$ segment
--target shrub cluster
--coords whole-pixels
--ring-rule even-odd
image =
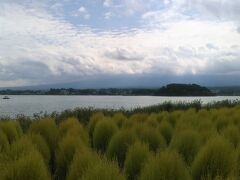
[[[47,117],[39,118],[32,122],[21,117],[20,120],[15,120],[7,119],[0,121],[0,179],[7,180],[48,180],[52,179],[63,180],[113,180],[185,180],[240,179],[240,106],[226,107],[221,108],[219,104],[218,108],[198,109],[191,108],[184,110],[152,112],[144,111],[131,114],[125,114],[121,112],[114,113],[110,115],[103,112],[97,112],[90,118],[89,122],[82,123],[81,116],[74,117],[65,115],[63,119],[60,121],[54,117]]]

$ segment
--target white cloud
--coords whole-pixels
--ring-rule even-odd
[[[103,6],[106,7],[111,7],[112,5],[112,0],[104,0],[103,2]]]
[[[107,19],[111,19],[112,15],[113,16],[112,12],[107,12],[104,14],[104,18]]]
[[[84,18],[85,19],[89,19],[91,16],[87,9],[83,6],[81,6],[74,15],[75,16],[79,16]]]
[[[5,3],[0,5],[0,80],[1,86],[64,82],[85,79],[94,76],[124,74],[135,74],[151,73],[164,75],[181,75],[190,74],[199,75],[208,73],[217,74],[233,74],[240,73],[239,55],[240,49],[240,35],[237,31],[239,24],[231,20],[215,21],[197,17],[192,18],[178,10],[182,8],[173,7],[169,4],[169,9],[148,12],[142,15],[142,23],[144,23],[144,28],[137,28],[132,30],[122,31],[121,30],[96,32],[92,28],[76,27],[61,19],[56,18],[47,12],[41,9],[27,8],[23,5]],[[88,12],[84,6],[79,8],[78,12],[84,14]]]

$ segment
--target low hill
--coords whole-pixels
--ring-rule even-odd
[[[161,88],[156,91],[155,95],[160,96],[211,96],[215,95],[215,94],[211,92],[208,88],[195,84],[169,84]]]

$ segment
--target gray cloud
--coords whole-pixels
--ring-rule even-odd
[[[93,77],[110,76],[117,76],[126,77],[156,74],[160,77],[171,76],[176,78],[178,76],[184,77],[193,75],[197,77],[207,73],[210,76],[222,76],[231,74],[239,74],[240,68],[239,60],[240,56],[240,37],[236,29],[240,32],[238,23],[232,23],[237,20],[228,16],[221,21],[211,20],[207,20],[201,17],[195,18],[188,18],[180,9],[184,6],[171,7],[171,2],[167,11],[150,12],[144,16],[151,25],[145,22],[145,26],[132,30],[123,30],[97,32],[88,27],[77,27],[60,18],[55,17],[50,12],[46,11],[44,6],[38,9],[28,9],[26,5],[7,1],[0,6],[0,86],[45,83],[59,83],[80,80],[87,80]],[[190,4],[191,9],[196,8],[200,12],[205,12],[200,8],[194,7]],[[207,8],[215,14],[215,10],[211,10],[211,5]],[[238,13],[234,11],[236,18]],[[179,1],[188,2],[185,0],[177,0]],[[222,16],[226,16],[221,12]],[[194,2],[201,2],[196,0]]]
[[[140,61],[144,59],[144,55],[139,53],[140,52],[133,51],[126,49],[121,48],[117,48],[112,50],[109,51],[109,50],[104,53],[105,56],[111,59],[113,59],[123,61]]]

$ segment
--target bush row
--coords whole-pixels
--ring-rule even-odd
[[[0,121],[0,179],[18,180],[23,179],[30,180],[41,179],[74,180],[83,179],[91,180],[95,179],[104,180],[113,179],[144,180],[185,180],[236,179],[240,179],[240,106],[229,107],[202,109],[191,108],[186,110],[178,110],[170,112],[166,111],[147,113],[134,113],[130,117],[120,112],[107,116],[100,112],[96,112],[90,119],[88,123],[82,124],[80,119],[73,117],[68,117],[64,120],[60,121],[50,117],[41,118],[30,123],[22,128],[19,121],[13,120],[4,120]]]

